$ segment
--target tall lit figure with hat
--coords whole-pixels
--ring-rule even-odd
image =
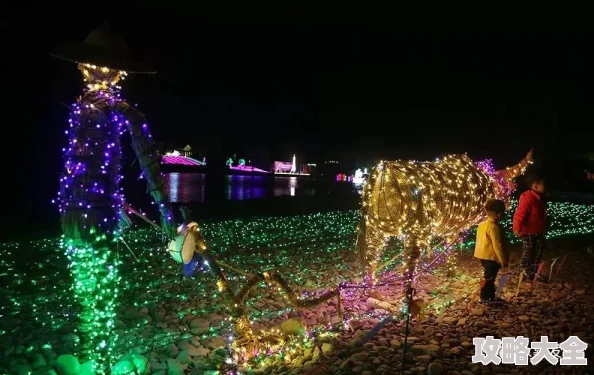
[[[63,47],[53,52],[52,56],[75,63],[83,76],[85,84],[82,95],[72,106],[66,134],[69,140],[67,147],[63,149],[64,165],[57,202],[61,216],[64,248],[69,259],[73,280],[72,291],[81,306],[78,334],[80,338],[79,355],[82,359],[94,361],[96,373],[105,373],[109,371],[114,340],[115,319],[119,280],[116,246],[121,234],[121,214],[125,198],[120,187],[122,150],[121,137],[127,130],[130,134],[133,148],[153,198],[160,208],[162,227],[166,236],[171,238],[175,232],[172,213],[164,187],[164,181],[159,169],[159,156],[143,115],[121,98],[118,85],[129,73],[146,74],[156,73],[152,69],[133,60],[128,53],[122,38],[110,32],[107,24],[90,33],[83,44]]]

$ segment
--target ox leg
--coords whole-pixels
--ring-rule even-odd
[[[452,278],[456,276],[457,272],[457,261],[456,254],[454,253],[450,253],[447,258],[446,261],[446,269],[448,278]]]
[[[363,217],[358,229],[357,246],[360,262],[364,265],[365,277],[368,282],[375,284],[375,274],[377,267],[385,246],[385,236],[383,232],[368,222]]]
[[[457,246],[453,243],[457,240],[454,238],[448,238],[445,246],[452,246],[452,248],[448,250],[446,261],[446,273],[448,278],[452,278],[456,276],[457,272],[457,258],[455,250]]]
[[[413,279],[421,252],[422,245],[417,236],[410,236],[406,241],[404,245],[404,255],[403,270],[405,283],[406,303],[410,312],[410,305],[412,302],[413,294],[412,283]]]
[[[368,248],[367,239],[367,222],[366,217],[364,214],[361,219],[357,228],[357,232],[356,249],[358,258],[360,263],[364,269],[365,275],[368,275],[367,249]]]

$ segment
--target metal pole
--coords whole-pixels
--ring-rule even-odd
[[[407,316],[405,330],[405,334],[403,354],[402,369],[402,374],[404,374],[405,370],[407,347],[408,338],[410,321],[411,317],[410,308],[413,296],[414,291],[410,284],[409,284],[407,288],[406,296],[407,298]]]

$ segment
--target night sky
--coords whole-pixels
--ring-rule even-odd
[[[523,20],[518,22],[459,16],[416,22],[403,17],[334,22],[330,19],[264,22],[248,17],[238,20],[181,12],[151,10],[142,12],[125,12],[110,18],[112,30],[122,35],[133,55],[156,61],[157,76],[132,75],[123,83],[125,97],[146,112],[154,137],[169,148],[188,145],[215,161],[236,152],[256,160],[287,160],[294,153],[307,160],[338,159],[351,167],[383,158],[432,158],[449,152],[468,152],[472,158],[492,157],[499,166],[515,162],[533,146],[542,159],[560,159],[572,153],[593,152],[593,35],[588,23]],[[8,208],[27,213],[4,219],[14,225],[25,225],[55,209],[48,202],[54,197],[61,165],[60,150],[66,143],[67,107],[81,91],[82,79],[75,66],[47,55],[56,45],[84,40],[89,31],[107,19],[100,17],[75,18],[70,13],[49,17],[16,11],[4,13],[3,30],[3,77],[10,83],[5,95],[12,95],[3,116],[5,166],[10,177],[9,189],[15,190]]]

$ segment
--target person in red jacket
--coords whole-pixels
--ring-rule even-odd
[[[526,181],[530,189],[521,194],[517,208],[513,218],[513,230],[514,234],[522,239],[523,247],[523,253],[521,263],[521,267],[527,276],[527,280],[533,280],[542,256],[545,244],[545,238],[547,230],[545,191],[545,182],[542,176],[536,174],[526,175]]]

